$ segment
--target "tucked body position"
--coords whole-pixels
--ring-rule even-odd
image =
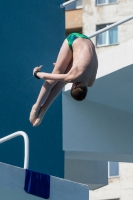
[[[98,61],[94,45],[90,39],[86,36],[82,34],[76,33],[72,33],[67,37],[63,43],[58,55],[57,60],[54,64],[54,68],[52,73],[46,73],[40,71],[43,66],[35,67],[32,74],[39,79],[44,79],[45,81],[41,89],[35,104],[32,107],[30,114],[30,121],[34,126],[38,126],[41,122],[46,112],[51,104],[62,89],[67,83],[72,83],[71,94],[72,98],[78,101],[84,100],[87,94],[88,88],[92,86],[95,80],[97,72],[98,66]]]

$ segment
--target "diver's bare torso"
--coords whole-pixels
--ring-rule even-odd
[[[97,57],[95,50],[95,47],[91,41],[87,39],[79,38],[74,41],[72,46],[73,48],[73,64],[71,69],[69,72],[69,74],[71,74],[75,75],[76,78],[75,78],[74,82],[86,82],[88,83],[88,87],[93,85],[93,84],[95,80],[98,66],[98,62]]]

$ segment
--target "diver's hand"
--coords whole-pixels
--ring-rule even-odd
[[[42,65],[38,66],[33,69],[33,76],[35,71],[40,71],[42,67]]]

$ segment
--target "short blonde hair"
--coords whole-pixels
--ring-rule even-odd
[[[86,86],[78,86],[80,87],[72,88],[71,91],[71,95],[75,100],[80,101],[84,100],[87,94],[88,89],[87,88]]]

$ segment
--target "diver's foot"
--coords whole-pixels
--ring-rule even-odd
[[[34,123],[33,122],[33,126],[38,126],[40,123],[41,125],[41,123],[43,119],[45,114],[45,111],[42,106],[39,111],[38,115]]]
[[[38,114],[38,109],[35,104],[34,104],[31,110],[29,119],[32,124],[34,124],[35,120],[36,121]]]

